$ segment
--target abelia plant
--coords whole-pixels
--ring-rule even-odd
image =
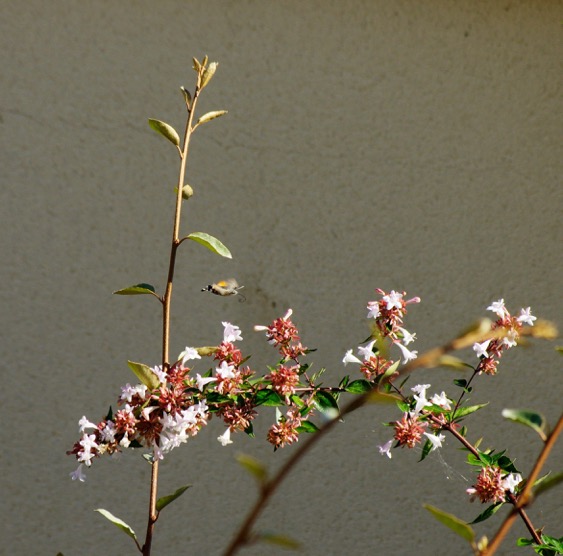
[[[489,305],[497,320],[467,333],[438,348],[420,355],[410,347],[417,337],[403,326],[410,305],[420,303],[420,297],[406,298],[406,292],[377,290],[378,298],[367,303],[367,317],[372,324],[370,337],[344,356],[342,365],[357,364],[351,375],[346,375],[333,387],[320,382],[324,368],[312,373],[312,365],[304,360],[312,350],[303,345],[291,309],[268,325],[254,326],[277,352],[275,363],[262,372],[247,365],[250,357],[241,351],[242,331],[233,323],[223,322],[223,336],[218,345],[202,347],[187,346],[175,360],[169,357],[170,311],[177,249],[189,239],[220,255],[231,259],[230,250],[216,238],[202,231],[179,236],[183,202],[193,198],[194,188],[184,182],[190,139],[199,126],[226,114],[225,110],[210,111],[195,120],[196,105],[203,89],[209,84],[219,65],[193,59],[197,79],[193,94],[182,87],[187,116],[183,140],[171,125],[151,118],[149,125],[173,144],[180,158],[169,268],[164,293],[159,295],[153,285],[141,283],[113,292],[119,295],[150,295],[162,303],[162,361],[156,366],[128,361],[139,383],[123,385],[115,410],[111,409],[98,423],[82,417],[79,422],[80,436],[68,454],[75,456],[79,466],[70,476],[79,482],[86,481],[85,471],[98,457],[137,447],[152,467],[147,532],[142,545],[132,528],[106,510],[97,510],[133,539],[140,554],[150,555],[156,522],[162,510],[186,491],[187,485],[166,496],[157,498],[159,462],[173,450],[202,432],[213,417],[223,422],[226,430],[216,439],[224,446],[230,446],[236,433],[254,436],[253,425],[263,407],[276,407],[276,416],[265,437],[275,450],[290,446],[293,453],[272,476],[264,465],[250,456],[239,456],[239,463],[259,481],[258,499],[224,553],[230,556],[247,544],[264,541],[291,548],[299,544],[288,536],[254,531],[255,522],[269,499],[301,458],[347,414],[377,400],[394,401],[400,413],[390,426],[389,440],[378,447],[380,454],[392,459],[394,448],[421,448],[421,462],[432,451],[440,449],[449,435],[468,452],[467,462],[478,470],[473,486],[466,491],[470,498],[491,505],[471,523],[489,518],[505,503],[514,509],[492,540],[478,539],[471,525],[437,508],[425,506],[436,518],[469,542],[474,553],[489,556],[497,550],[516,515],[524,522],[532,539],[520,539],[519,545],[532,545],[539,555],[562,553],[563,540],[548,536],[532,524],[525,510],[534,496],[560,483],[561,475],[538,477],[543,465],[563,427],[562,417],[551,432],[541,414],[505,409],[504,417],[528,425],[541,436],[544,446],[530,474],[524,479],[504,450],[480,449],[478,442],[471,443],[464,420],[487,404],[468,404],[476,377],[496,375],[502,354],[517,345],[522,335],[554,338],[554,328],[537,320],[528,308],[520,310],[518,317],[511,316],[502,299]],[[456,395],[442,391],[429,395],[430,384],[406,385],[416,368],[449,365],[472,372],[470,378],[455,379]],[[237,295],[242,287],[233,278],[202,289],[223,296]],[[478,360],[472,364],[464,363],[447,353],[472,346]],[[304,433],[311,433],[301,442]]]

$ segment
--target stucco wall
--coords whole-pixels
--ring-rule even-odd
[[[144,530],[149,468],[136,453],[94,465],[84,486],[67,479],[75,461],[63,455],[77,437],[76,421],[85,414],[96,421],[115,400],[121,384],[133,380],[124,361],[159,362],[159,307],[148,298],[112,298],[111,291],[138,282],[164,284],[178,161],[175,152],[145,124],[148,117],[163,119],[180,128],[183,114],[179,85],[192,86],[191,57],[207,54],[221,66],[202,100],[203,109],[229,109],[229,115],[201,129],[193,140],[188,179],[197,191],[186,212],[186,231],[204,230],[226,241],[235,260],[221,260],[195,245],[181,252],[174,298],[172,352],[220,340],[222,319],[239,324],[256,367],[273,361],[273,354],[251,329],[254,324],[266,324],[292,306],[305,345],[319,348],[310,360],[329,368],[327,382],[342,376],[341,356],[367,336],[365,306],[377,287],[406,290],[424,301],[410,312],[409,328],[417,332],[419,352],[445,340],[486,311],[488,303],[503,296],[511,310],[530,305],[535,315],[561,322],[561,2],[489,1],[283,1],[3,2],[1,19],[2,95],[0,100],[2,175],[0,216],[2,305],[2,416],[0,552],[14,556],[33,554],[133,554],[130,540],[91,510],[106,507],[140,532]],[[304,555],[470,554],[464,545],[420,508],[427,501],[471,521],[482,509],[464,498],[473,476],[451,440],[439,457],[417,465],[418,454],[399,451],[390,462],[375,450],[390,433],[379,424],[398,417],[395,409],[372,406],[353,415],[313,451],[270,506],[259,526],[301,539]],[[162,494],[188,482],[194,485],[158,522],[154,554],[220,554],[254,497],[254,485],[233,460],[238,450],[250,453],[275,467],[292,449],[273,453],[262,437],[272,416],[262,418],[253,441],[240,436],[226,449],[214,440],[223,429],[217,422],[162,464]],[[553,423],[561,408],[560,362],[550,345],[535,341],[532,348],[507,354],[497,378],[482,380],[472,399],[494,402],[474,418],[472,437],[509,450],[526,473],[541,444],[531,433],[500,420],[503,406],[541,409]],[[218,277],[231,275],[245,285],[246,303],[204,295],[198,290]],[[531,511],[534,521],[560,536],[561,509],[554,492]],[[451,388],[452,372],[432,369],[416,378],[438,391]],[[248,553],[286,554],[282,550],[258,547]],[[562,460],[560,448],[548,466]],[[511,538],[526,534],[519,524]],[[511,543],[500,554],[514,554]],[[490,521],[479,531],[492,533]]]

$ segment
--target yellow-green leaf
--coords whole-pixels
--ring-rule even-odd
[[[216,111],[212,111],[205,114],[200,117],[195,125],[199,125],[207,122],[217,118],[228,113],[228,111],[226,110],[220,110]]]
[[[211,62],[208,67],[204,70],[201,81],[201,89],[203,89],[209,82],[213,76],[215,72],[218,65],[218,63],[216,62]]]
[[[297,550],[301,547],[301,543],[294,539],[286,535],[270,533],[259,533],[256,537],[257,541],[265,542],[267,543],[276,545],[286,549]]]
[[[187,238],[197,242],[201,244],[213,252],[227,258],[233,258],[228,248],[220,241],[216,238],[208,234],[201,232],[195,232],[188,235]]]
[[[152,370],[145,364],[128,361],[128,366],[134,373],[141,382],[143,384],[150,390],[154,390],[159,386],[160,382],[158,378]]]
[[[458,535],[466,540],[470,543],[473,543],[475,538],[475,534],[472,528],[464,521],[451,514],[443,511],[429,504],[423,504],[423,507],[429,511],[433,516],[436,519],[448,527]]]
[[[178,134],[173,127],[166,123],[156,119],[149,119],[148,121],[151,128],[165,137],[170,141],[177,147],[179,146],[180,142],[180,138]]]
[[[120,529],[133,539],[136,539],[136,535],[130,526],[112,514],[108,511],[104,509],[97,509],[93,511],[98,512]]]
[[[138,295],[149,294],[156,295],[154,286],[144,283],[140,283],[135,285],[124,288],[113,292],[113,294],[118,295]]]
[[[535,430],[544,441],[547,439],[548,429],[547,421],[543,415],[532,411],[512,409],[502,409],[502,417],[527,426]]]
[[[162,509],[175,500],[184,493],[184,492],[193,485],[185,485],[178,489],[172,494],[159,498],[156,503],[156,510],[160,512]]]
[[[267,478],[267,471],[263,463],[257,459],[249,455],[244,454],[240,454],[236,456],[236,458],[239,464],[258,480],[261,484],[265,482]]]

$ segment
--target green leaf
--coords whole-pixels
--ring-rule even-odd
[[[329,393],[321,390],[319,390],[314,393],[313,400],[318,409],[322,411],[335,410],[339,412],[339,408],[337,403],[333,396]]]
[[[132,538],[136,540],[136,535],[133,529],[120,519],[116,517],[108,511],[104,509],[97,509],[93,511],[98,512],[120,529]]]
[[[203,89],[209,82],[213,76],[215,72],[218,65],[218,63],[217,62],[213,62],[209,64],[209,65],[204,71],[201,79],[201,83],[200,88]]]
[[[166,123],[156,119],[149,119],[148,121],[151,128],[172,142],[175,146],[179,147],[180,142],[180,138],[178,134],[173,127]]]
[[[198,120],[196,124],[196,126],[210,121],[224,115],[228,113],[228,111],[226,110],[220,110],[216,111],[212,111],[205,114],[201,116]]]
[[[459,419],[475,412],[488,405],[488,401],[487,403],[464,407],[458,407],[456,411],[455,412],[455,420]]]
[[[267,470],[264,464],[257,459],[249,455],[245,454],[237,454],[236,459],[239,464],[262,484],[267,480]]]
[[[518,469],[515,467],[512,460],[506,456],[500,456],[496,462],[496,465],[504,471],[508,472],[509,473],[519,473]]]
[[[186,239],[190,239],[199,243],[211,251],[224,257],[229,258],[233,258],[228,248],[220,241],[216,238],[208,234],[201,232],[195,232],[188,235]]]
[[[379,380],[382,381],[387,378],[393,375],[397,370],[399,366],[400,362],[400,360],[398,360],[389,367],[381,377]]]
[[[543,441],[547,440],[548,430],[548,425],[543,415],[531,411],[512,409],[503,409],[502,416],[505,418],[529,427],[536,431]]]
[[[350,382],[345,388],[346,391],[355,394],[361,394],[369,391],[372,389],[372,385],[368,381],[364,379],[360,379]]]
[[[154,286],[144,283],[140,283],[135,285],[124,288],[113,292],[113,294],[118,295],[138,295],[149,294],[156,295]]]
[[[267,390],[260,390],[256,393],[255,400],[255,404],[258,405],[271,406],[275,407],[284,405],[284,399],[275,391],[265,389]]]
[[[165,507],[172,502],[182,495],[186,490],[193,485],[185,485],[178,489],[172,494],[159,498],[156,503],[156,510],[159,512]]]
[[[445,354],[440,357],[436,362],[436,366],[449,367],[455,370],[463,369],[461,370],[474,369],[470,364],[464,362],[460,359],[456,357],[451,355]]]
[[[419,462],[423,461],[428,455],[429,454],[431,450],[433,445],[431,441],[427,439],[423,447],[421,456],[419,460]]]
[[[191,110],[192,101],[192,97],[190,92],[185,87],[181,86],[180,88],[183,94],[185,101],[188,110]]]
[[[453,515],[445,512],[435,507],[428,504],[424,504],[423,507],[429,511],[435,518],[453,531],[458,535],[466,540],[470,543],[473,543],[475,538],[475,534],[472,528],[467,523]]]
[[[533,492],[535,497],[536,497],[545,492],[556,486],[563,481],[563,472],[560,472],[553,475],[549,474],[539,479],[535,482]]]
[[[159,386],[160,382],[158,378],[148,366],[144,364],[128,361],[128,366],[134,373],[141,382],[143,384],[150,390],[154,390]]]
[[[488,519],[493,515],[501,508],[504,503],[502,502],[498,502],[490,506],[473,520],[470,524],[475,524],[484,521]]]
[[[307,433],[314,433],[320,430],[319,429],[315,424],[309,421],[302,421],[301,425],[296,429],[298,433],[304,432]]]
[[[378,389],[373,389],[367,396],[367,402],[371,403],[384,404],[397,404],[400,399],[398,395],[394,394],[386,393],[376,390]]]
[[[255,539],[259,541],[264,542],[278,546],[287,549],[293,550],[297,550],[302,546],[299,542],[292,538],[288,536],[279,534],[267,533],[262,533],[257,535],[256,535]]]

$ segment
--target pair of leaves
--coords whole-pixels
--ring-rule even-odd
[[[135,540],[137,540],[136,534],[132,528],[125,522],[108,511],[102,508],[94,510],[102,515],[122,531]],[[185,485],[176,490],[175,492],[169,495],[159,498],[156,503],[156,510],[159,512],[165,507],[182,495],[192,485]]]
[[[151,128],[155,131],[163,136],[178,148],[180,147],[180,137],[176,130],[170,125],[160,120],[151,118],[148,121]],[[225,110],[218,110],[209,112],[201,116],[197,121],[194,128],[226,114],[229,113]]]
[[[214,253],[222,256],[226,258],[232,258],[232,255],[228,248],[219,240],[213,236],[203,232],[194,232],[182,239],[187,239],[192,240],[202,245]],[[141,295],[146,294],[153,295],[160,299],[160,297],[156,294],[155,287],[150,284],[144,283],[140,283],[112,292],[117,295]]]

